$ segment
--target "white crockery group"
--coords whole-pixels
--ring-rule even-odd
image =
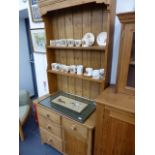
[[[88,47],[93,46],[93,45],[95,42],[95,35],[92,33],[89,32],[85,34],[82,39],[71,39],[73,38],[67,39],[62,39],[54,40],[50,40],[50,46],[61,47],[80,47],[80,46],[84,47]],[[100,33],[99,33],[96,39],[97,44],[100,46],[106,46],[107,32],[102,32]]]
[[[52,62],[51,67],[53,71],[58,71],[66,73],[81,75],[87,76],[88,77],[92,77],[94,79],[103,79],[104,73],[104,69],[97,69],[93,70],[95,69],[89,67],[85,68],[84,67],[83,65],[66,65],[58,63],[53,63]]]

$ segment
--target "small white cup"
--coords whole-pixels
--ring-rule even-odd
[[[64,72],[66,65],[62,64],[60,64],[60,70],[58,71]]]
[[[77,73],[78,75],[82,75],[83,73],[83,65],[77,65]]]
[[[74,40],[75,45],[76,47],[80,47],[82,42],[81,40]]]
[[[56,63],[55,66],[55,71],[60,71],[61,67],[62,66],[58,63]]]
[[[60,46],[60,40],[55,40],[55,46]]]
[[[92,78],[95,79],[100,79],[100,70],[93,70],[92,74]]]
[[[60,42],[60,46],[65,47],[67,46],[67,42],[66,39],[61,39],[59,40]]]
[[[67,73],[69,72],[70,68],[70,66],[65,65],[64,68],[64,72]]]
[[[104,69],[100,69],[100,78],[103,78],[104,74]]]
[[[92,74],[93,68],[86,68],[85,70],[85,74],[83,75],[88,76],[92,76]]]
[[[67,39],[67,43],[68,47],[73,47],[74,45],[74,39]]]
[[[82,47],[89,47],[87,41],[84,39],[82,39]]]
[[[89,40],[87,40],[83,38],[82,41],[82,47],[90,47],[93,43],[93,41]]]
[[[50,40],[50,46],[55,46],[55,40]]]
[[[77,69],[78,68],[74,65],[70,65],[69,70],[71,74],[75,74]]]
[[[56,69],[56,64],[58,63],[53,63],[52,62],[51,67],[54,72]]]

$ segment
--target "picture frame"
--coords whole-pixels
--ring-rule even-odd
[[[40,12],[39,5],[38,4],[39,0],[29,0],[29,4],[31,15],[32,21],[37,23],[38,22],[42,22],[42,20]]]
[[[37,53],[45,53],[46,51],[45,46],[46,42],[45,31],[44,29],[32,29],[31,32],[31,38],[33,47],[33,51]]]

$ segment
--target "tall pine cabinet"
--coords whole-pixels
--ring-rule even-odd
[[[135,22],[135,13],[133,12],[124,13],[118,14],[119,19],[122,24],[122,29],[120,41],[120,45],[119,62],[117,76],[118,76],[116,86],[107,87],[96,100],[97,107],[96,112],[97,113],[96,120],[95,145],[94,154],[97,155],[135,155],[135,99],[134,95],[135,77],[135,48],[134,50],[135,38],[134,40],[135,32],[134,28]]]
[[[60,90],[69,93],[87,98],[93,100],[108,86],[110,82],[111,64],[112,56],[113,34],[114,29],[115,7],[115,0],[40,0],[39,5],[43,20],[45,24],[46,38],[47,71],[49,91],[50,94],[54,93]],[[63,116],[58,113],[54,113],[57,117],[59,121],[56,120],[60,132],[59,137],[59,142],[55,144],[57,149],[64,154],[69,155],[92,155],[94,151],[94,139],[95,117],[94,113],[87,119],[85,123],[80,123]],[[50,46],[50,40],[61,39],[81,39],[85,33],[90,32],[94,34],[96,38],[99,33],[104,31],[107,32],[107,43],[105,47],[99,47],[96,42],[93,46],[89,47],[56,47]],[[70,74],[57,71],[53,71],[51,68],[51,63],[55,63],[55,62],[67,65],[82,65],[85,67],[91,67],[94,69],[104,68],[105,73],[103,79],[96,80],[82,75]],[[47,113],[51,113],[47,116],[53,115],[53,111],[46,109],[42,107],[38,106],[38,116],[45,115],[43,123],[50,120],[46,117]],[[42,141],[54,146],[54,141],[52,137],[50,141],[49,136],[43,136],[50,134],[47,128],[46,134],[41,132],[42,137]],[[40,113],[39,108],[41,108]],[[50,122],[50,127],[52,124]]]

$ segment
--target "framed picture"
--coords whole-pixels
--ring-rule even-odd
[[[38,1],[40,0],[29,0],[30,9],[31,13],[32,21],[35,22],[41,22],[42,20],[39,7],[38,5]]]
[[[35,30],[31,30],[31,35],[32,41],[34,52],[41,53],[45,53],[46,49],[45,48],[46,41],[45,36],[45,30],[43,29],[33,29]]]

